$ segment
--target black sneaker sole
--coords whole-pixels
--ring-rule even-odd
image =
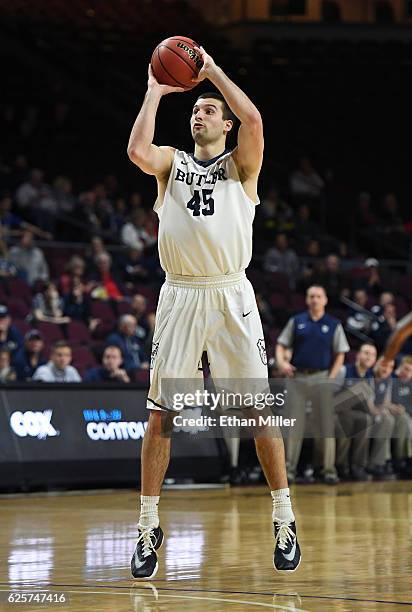
[[[281,570],[277,568],[276,568],[274,560],[273,562],[273,566],[276,572],[282,574],[284,574],[289,573],[287,574],[294,573],[299,568],[302,558],[302,556],[300,556],[299,561],[297,565],[294,569],[290,570]]]

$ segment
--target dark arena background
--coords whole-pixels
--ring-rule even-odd
[[[384,461],[357,471],[336,461],[336,476],[329,480],[317,472],[313,439],[305,438],[296,473],[289,475],[303,559],[298,572],[286,578],[273,572],[269,497],[251,439],[241,440],[238,465],[232,466],[226,441],[182,431],[176,434],[160,507],[166,538],[160,571],[151,583],[132,583],[128,569],[136,535],[141,444],[147,425],[146,401],[156,305],[164,277],[157,250],[156,182],[131,163],[126,152],[129,134],[146,92],[148,63],[155,45],[171,35],[185,35],[197,41],[256,104],[264,120],[265,150],[254,227],[253,259],[246,273],[255,290],[264,331],[270,377],[284,377],[276,358],[277,339],[290,317],[306,310],[305,294],[310,285],[323,285],[328,297],[327,312],[341,321],[350,347],[344,366],[356,365],[361,346],[374,345],[379,358],[399,320],[412,310],[412,185],[411,181],[412,103],[412,2],[408,0],[69,0],[0,0],[1,95],[0,100],[0,518],[0,609],[41,610],[45,605],[77,611],[227,610],[396,611],[412,606],[412,339],[406,340],[391,369],[391,381],[402,367],[411,370],[402,404],[410,426],[402,452],[396,434],[387,434]],[[207,81],[187,93],[167,95],[160,103],[154,143],[194,150],[188,121],[198,94],[212,89]],[[62,358],[67,367],[50,380],[43,372],[49,360]],[[32,593],[54,596],[45,601],[21,598]],[[377,388],[381,376],[376,368],[370,372]],[[120,358],[111,371],[107,363]]]

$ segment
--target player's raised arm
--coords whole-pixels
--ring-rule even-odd
[[[242,181],[248,178],[257,178],[262,164],[264,144],[262,118],[257,108],[244,92],[234,83],[202,48],[195,47],[196,51],[202,56],[203,66],[196,81],[202,81],[205,77],[209,79],[222,94],[230,108],[241,123],[238,134],[238,145],[233,154],[238,169],[242,175]]]
[[[155,119],[160,100],[163,95],[174,92],[184,92],[183,88],[159,84],[153,74],[150,64],[149,63],[148,76],[148,87],[143,104],[133,126],[130,136],[127,151],[129,157],[140,169],[146,173],[160,178],[168,175],[172,166],[174,150],[172,147],[160,147],[153,144],[155,125]]]

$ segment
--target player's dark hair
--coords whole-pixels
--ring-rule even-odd
[[[222,114],[224,120],[231,120],[235,125],[236,121],[236,117],[231,110],[224,97],[220,92],[207,92],[199,95],[197,99],[203,99],[210,98],[218,100],[222,103],[223,110]]]

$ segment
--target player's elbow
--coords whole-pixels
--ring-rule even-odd
[[[143,160],[142,152],[137,148],[135,146],[131,146],[129,145],[127,149],[127,154],[130,160],[137,165],[141,165],[140,164]]]

